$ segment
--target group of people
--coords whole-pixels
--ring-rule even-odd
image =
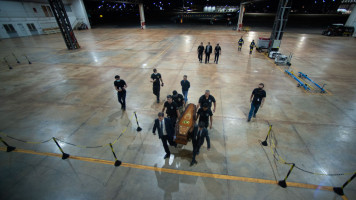
[[[164,159],[169,158],[171,154],[168,145],[176,147],[178,145],[174,142],[175,138],[175,129],[177,121],[184,111],[184,109],[188,100],[188,92],[190,87],[190,83],[187,79],[187,75],[183,75],[183,80],[181,80],[182,94],[179,94],[175,89],[172,93],[172,95],[168,95],[166,101],[163,106],[162,111],[158,113],[158,118],[155,120],[152,132],[155,136],[157,130],[159,138],[162,142],[164,149],[166,153]],[[208,131],[208,128],[212,129],[213,121],[213,114],[216,109],[216,99],[211,95],[209,90],[206,90],[204,95],[200,96],[197,106],[197,118],[198,124],[194,126],[193,132],[191,136],[193,147],[193,156],[190,165],[197,164],[196,157],[198,153],[206,138],[207,142],[208,150],[210,150],[210,139]],[[254,89],[250,97],[251,108],[248,115],[247,122],[250,122],[252,117],[256,118],[256,114],[260,108],[262,108],[266,97],[266,93],[264,89],[264,84],[260,83],[257,88]],[[114,86],[117,92],[118,101],[121,105],[121,109],[126,110],[126,91],[127,85],[125,81],[121,79],[119,75],[115,76]],[[156,102],[160,103],[160,87],[164,86],[162,75],[156,71],[158,70],[153,68],[153,72],[151,75],[151,81],[153,85],[153,93],[156,97]],[[209,60],[211,50],[211,46],[209,42],[205,49],[206,58],[206,64]],[[221,54],[221,49],[218,43],[215,49],[215,62],[218,63],[219,54]],[[202,63],[202,55],[205,50],[202,42],[198,49],[199,59]],[[244,42],[242,38],[239,41],[239,50],[240,52]],[[255,46],[254,41],[251,42],[250,49]],[[164,112],[166,112],[166,118],[164,113]]]
[[[199,62],[202,63],[203,57],[203,52],[205,55],[205,64],[209,63],[210,57],[211,52],[212,54],[212,46],[211,46],[209,41],[208,44],[204,49],[204,47],[203,42],[199,45],[197,50]],[[219,44],[219,42],[215,47],[214,52],[215,55],[214,59],[214,63],[218,64],[219,57],[221,54],[221,48]]]
[[[238,42],[238,51],[241,51],[242,47],[242,46],[244,43],[244,41],[242,37],[241,37]],[[256,47],[254,40],[253,39],[250,45],[250,49],[249,54],[252,54],[252,52],[254,48],[255,47]]]

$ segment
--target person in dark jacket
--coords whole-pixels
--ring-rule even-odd
[[[160,95],[160,89],[161,85],[163,87],[164,85],[161,74],[157,72],[157,69],[153,69],[153,74],[151,74],[151,81],[153,84],[153,93],[156,97],[157,101],[157,103],[159,103]],[[162,82],[161,84],[159,83]]]
[[[263,83],[260,83],[258,87],[259,88],[255,88],[252,93],[250,99],[251,104],[251,108],[249,113],[247,122],[250,122],[251,118],[252,117],[256,118],[256,115],[260,107],[261,108],[262,108],[266,97],[266,93],[264,89],[263,91],[264,85]]]
[[[244,39],[243,41],[242,35],[238,42],[238,51],[241,51],[242,46],[244,43]]]
[[[253,48],[256,47],[254,40],[253,40],[250,45],[250,50],[249,54],[252,54]]]
[[[218,64],[219,57],[221,54],[221,47],[219,46],[219,42],[216,46],[214,51],[215,53],[214,63]]]
[[[205,56],[206,54],[205,59],[205,64],[209,63],[210,55],[212,52],[212,45],[211,47],[210,42],[208,42],[208,44],[205,49]]]
[[[208,130],[205,127],[205,126],[204,122],[200,122],[199,125],[195,125],[194,128],[192,136],[193,152],[193,157],[190,166],[192,166],[197,163],[196,159],[195,159],[197,154],[198,156],[201,147],[204,143],[205,137],[207,141],[207,146],[208,152],[210,149],[210,138],[208,134]]]
[[[177,147],[177,145],[174,141],[174,129],[170,119],[164,117],[164,113],[163,112],[159,112],[158,114],[158,118],[156,119],[155,120],[152,132],[153,132],[154,135],[156,135],[156,130],[158,131],[158,135],[161,140],[166,153],[166,154],[164,157],[164,159],[169,158],[171,153],[170,152],[167,142],[171,145],[169,146],[173,146]]]
[[[121,105],[121,109],[125,110],[126,108],[126,100],[125,102],[126,96],[126,91],[127,85],[125,81],[121,79],[119,75],[116,75],[115,77],[114,86],[117,92],[118,100],[118,101]]]
[[[184,74],[183,79],[181,82],[182,90],[182,95],[183,93],[185,104],[188,100],[188,97],[187,99],[189,89],[190,87],[190,83],[187,79],[187,75],[185,75]]]
[[[203,42],[200,42],[202,43],[198,46],[198,50],[197,48],[199,62],[202,63],[203,54],[204,50]]]

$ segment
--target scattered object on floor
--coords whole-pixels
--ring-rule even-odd
[[[321,86],[308,77],[307,75],[301,72],[299,72],[299,76],[300,78],[304,78],[308,80],[318,87],[321,91],[319,92],[324,93],[326,92],[324,88],[324,86],[327,84],[325,84],[322,86]]]

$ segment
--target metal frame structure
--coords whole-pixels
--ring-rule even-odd
[[[268,50],[268,52],[273,51],[278,51],[284,32],[288,19],[289,14],[291,9],[292,1],[293,0],[280,0],[279,3],[277,12],[272,32],[270,38],[270,42]]]
[[[322,88],[326,85],[324,83],[323,87],[318,84],[311,79],[305,74],[301,72],[299,72],[299,77],[304,78],[305,78],[311,82],[318,87],[321,91],[321,93],[325,93],[326,92],[324,88]]]
[[[58,25],[68,49],[69,50],[79,49],[81,47],[80,46],[75,36],[69,20],[63,3],[62,0],[48,0],[49,3]]]

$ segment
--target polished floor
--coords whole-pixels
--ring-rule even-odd
[[[356,168],[356,111],[356,39],[349,37],[328,37],[312,34],[285,34],[281,48],[283,54],[293,53],[292,68],[294,72],[303,72],[320,84],[326,84],[327,94],[308,92],[296,87],[297,83],[283,72],[285,67],[277,66],[263,54],[254,51],[252,55],[248,54],[248,44],[259,37],[269,36],[268,32],[237,32],[229,30],[203,30],[193,28],[160,28],[141,30],[132,28],[114,29],[106,28],[75,32],[82,48],[74,51],[66,50],[61,34],[0,40],[0,58],[6,57],[13,69],[9,70],[6,64],[2,61],[0,72],[0,125],[1,137],[9,144],[21,149],[47,153],[60,153],[54,142],[50,141],[42,144],[26,143],[9,138],[3,134],[26,141],[44,141],[54,137],[67,142],[83,146],[93,146],[104,145],[114,141],[127,126],[128,128],[114,145],[115,153],[123,163],[143,166],[147,169],[123,166],[117,168],[97,162],[89,162],[72,159],[62,160],[58,157],[0,151],[0,199],[313,199],[356,199],[356,181],[351,182],[344,190],[346,196],[342,197],[328,190],[293,187],[282,188],[276,184],[264,184],[266,180],[278,181],[284,179],[290,167],[276,161],[270,146],[262,147],[259,142],[265,138],[270,124],[273,125],[273,140],[281,157],[303,169],[320,174],[353,173]],[[149,77],[155,67],[162,75],[165,85],[161,91],[162,99],[173,90],[180,90],[180,81],[183,75],[187,75],[191,85],[188,98],[190,103],[196,103],[207,88],[217,100],[217,109],[214,115],[213,129],[209,131],[212,149],[207,152],[206,143],[197,158],[198,164],[190,167],[192,144],[170,150],[173,154],[170,159],[164,160],[164,150],[158,137],[152,135],[153,120],[164,104],[155,102]],[[339,187],[353,175],[325,176],[307,173],[295,168],[287,179],[287,183],[291,182],[334,187]],[[65,152],[77,156],[114,161],[109,145],[99,148],[81,148],[60,142]],[[202,64],[198,63],[196,51],[198,44],[210,42],[214,45],[219,42],[223,50],[218,64]],[[264,83],[267,96],[264,106],[250,123],[245,122],[250,107],[249,98],[252,91],[260,82]],[[113,82],[117,73],[127,82],[127,109],[124,113],[118,104]],[[192,172],[254,178],[253,182],[206,177]],[[237,51],[237,41],[243,34],[245,41],[242,51]],[[136,132],[136,123],[132,115],[136,110],[142,131]],[[168,173],[160,168],[188,171],[187,173]],[[27,64],[23,55],[27,55],[33,64]],[[13,52],[21,62],[17,65]]]

